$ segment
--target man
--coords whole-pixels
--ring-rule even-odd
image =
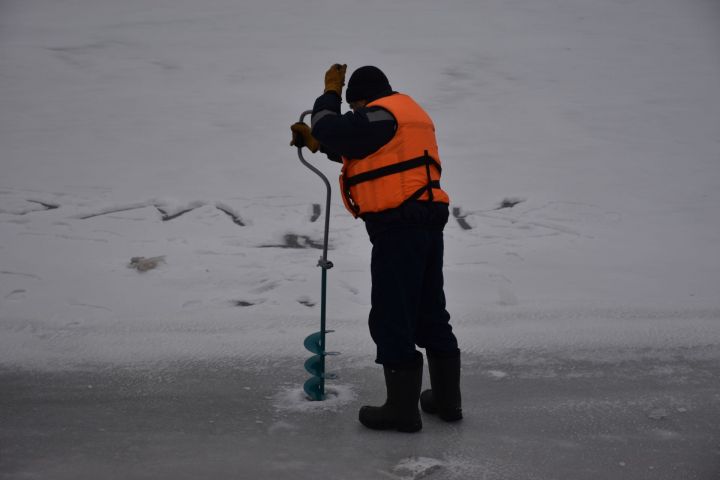
[[[306,146],[313,152],[320,150],[331,160],[342,162],[341,191],[345,206],[352,215],[363,219],[372,244],[371,273],[372,285],[369,324],[371,336],[377,347],[376,362],[383,365],[387,394],[385,405],[378,407],[363,406],[359,413],[359,422],[371,429],[393,429],[404,432],[415,432],[423,428],[417,400],[425,412],[438,415],[448,422],[462,419],[460,388],[460,351],[449,321],[443,288],[443,230],[448,219],[449,197],[440,187],[441,166],[432,121],[423,109],[408,96],[393,91],[385,74],[375,66],[359,67],[350,78],[345,97],[352,111],[341,115],[342,90],[345,83],[346,65],[335,64],[326,72],[324,93],[315,102],[312,114],[312,128],[302,123],[293,124],[293,145]],[[431,389],[421,393],[423,358],[416,345],[427,350]]]

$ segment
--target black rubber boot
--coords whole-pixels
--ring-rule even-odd
[[[463,418],[461,404],[460,379],[460,352],[450,354],[427,351],[431,390],[426,390],[421,394],[420,401],[421,407],[424,412],[437,415],[442,419],[449,422],[457,421]]]
[[[383,366],[387,392],[387,399],[384,405],[379,407],[363,406],[359,412],[359,421],[368,428],[378,430],[396,430],[402,432],[412,433],[421,430],[422,424],[418,404],[422,383],[422,373],[423,361],[422,354],[418,353],[416,364],[403,369],[394,368]]]

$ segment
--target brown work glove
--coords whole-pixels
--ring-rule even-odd
[[[342,90],[345,83],[345,77],[347,68],[347,64],[333,64],[328,70],[325,75],[325,88],[324,92],[334,91],[342,98]]]
[[[291,146],[295,146],[299,148],[306,147],[314,154],[320,147],[320,143],[312,136],[310,127],[306,124],[302,122],[298,122],[290,126],[292,133],[292,139],[290,143]]]

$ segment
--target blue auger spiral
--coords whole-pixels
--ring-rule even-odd
[[[312,376],[305,382],[303,387],[305,392],[311,400],[319,401],[325,399],[325,379],[332,377],[325,372],[325,357],[331,353],[326,351],[326,333],[332,332],[326,329],[326,296],[327,270],[333,267],[333,263],[327,260],[331,190],[330,184],[326,176],[319,170],[305,160],[302,154],[302,146],[297,146],[299,160],[322,179],[325,184],[327,192],[326,197],[325,218],[323,252],[318,264],[322,268],[321,285],[321,322],[319,331],[311,334],[304,339],[304,347],[315,355],[306,360],[304,367]],[[300,122],[303,122],[304,117],[313,112],[309,110],[303,112],[300,117]]]

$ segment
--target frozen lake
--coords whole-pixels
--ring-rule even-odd
[[[709,0],[541,0],[337,2],[282,0],[5,0],[0,3],[0,479],[279,478],[549,480],[553,479],[716,480],[720,472],[720,231],[720,4]],[[445,230],[445,275],[448,306],[463,354],[464,422],[450,426],[424,416],[424,430],[416,436],[366,431],[356,420],[359,406],[382,401],[383,383],[367,328],[370,246],[362,224],[345,214],[335,191],[332,203],[328,286],[328,349],[342,352],[327,361],[339,378],[327,384],[333,395],[323,403],[306,402],[299,390],[305,380],[303,339],[319,327],[321,214],[321,182],[298,162],[288,128],[322,91],[323,72],[334,62],[382,67],[394,88],[414,96],[435,121],[453,217]],[[306,157],[334,180],[339,166],[309,153]]]
[[[415,435],[371,432],[355,421],[362,401],[382,401],[376,368],[357,368],[342,363],[342,377],[329,385],[330,400],[311,404],[304,399],[296,379],[297,359],[277,358],[249,366],[235,359],[122,368],[113,365],[62,372],[26,372],[7,370],[1,372],[3,478],[138,478],[242,478],[311,479],[321,475],[329,478],[452,479],[486,478],[491,479],[715,479],[720,465],[717,439],[720,434],[717,412],[720,371],[716,359],[686,361],[682,350],[670,350],[664,358],[596,362],[558,358],[551,353],[524,353],[531,362],[521,364],[512,358],[473,356],[466,358],[463,381],[466,419],[452,426],[425,415],[423,432]]]

